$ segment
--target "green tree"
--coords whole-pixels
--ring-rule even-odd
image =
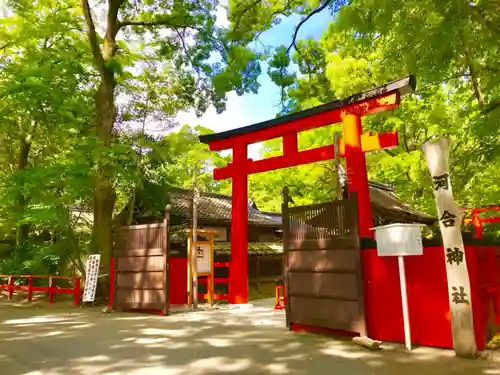
[[[91,186],[89,176],[92,164],[89,155],[93,141],[88,125],[92,115],[92,86],[94,78],[88,69],[90,62],[89,51],[80,31],[82,24],[75,18],[71,8],[51,7],[48,1],[35,2],[18,2],[11,4],[15,10],[12,15],[2,19],[0,26],[0,43],[3,47],[0,59],[0,114],[2,121],[0,132],[0,213],[0,232],[2,239],[9,239],[15,234],[17,245],[8,248],[7,263],[1,267],[15,273],[34,272],[48,272],[47,267],[81,267],[80,252],[84,250],[85,229],[72,214],[71,207],[76,204],[86,202]]]
[[[85,46],[77,30],[78,25],[73,19],[70,11],[53,12],[39,4],[24,7],[20,6],[12,17],[4,18],[0,33],[0,39],[4,44],[4,52],[0,74],[0,113],[2,117],[1,146],[4,179],[17,173],[19,190],[12,206],[15,220],[21,220],[30,201],[31,191],[37,188],[22,180],[29,169],[50,164],[68,155],[74,145],[74,135],[79,134],[87,134],[87,124],[92,108],[89,88],[92,78],[86,70],[86,53]],[[18,243],[23,243],[28,239],[29,225],[22,224],[17,230]]]
[[[176,103],[171,110],[195,107],[201,114],[211,103],[221,112],[224,108],[225,93],[234,89],[239,95],[249,91],[256,92],[258,85],[256,78],[260,71],[257,55],[246,48],[246,41],[228,35],[227,31],[216,26],[215,2],[206,0],[195,2],[184,0],[167,1],[159,0],[148,1],[143,4],[124,0],[108,0],[104,25],[98,25],[88,0],[82,0],[81,4],[87,27],[87,33],[92,52],[95,68],[100,76],[95,100],[96,108],[95,132],[102,145],[103,154],[112,146],[117,114],[115,98],[117,88],[131,78],[130,68],[139,69],[142,60],[156,60],[163,68],[163,73],[171,83],[168,99]],[[110,161],[103,155],[98,162],[94,199],[94,225],[93,229],[94,247],[102,253],[105,267],[112,245],[112,227],[116,195]],[[221,57],[220,61],[212,64],[208,62],[212,52],[217,52]],[[101,37],[99,31],[101,26],[104,31]]]
[[[499,79],[495,68],[498,64],[498,3],[493,1],[458,2],[392,1],[313,1],[301,7],[299,2],[265,1],[245,2],[235,0],[230,17],[233,29],[249,37],[271,28],[283,17],[293,13],[302,15],[302,20],[298,23],[290,45],[277,48],[270,78],[282,88],[284,113],[300,110],[338,99],[412,73],[416,74],[419,83],[416,94],[404,98],[400,109],[368,117],[364,121],[364,129],[379,132],[396,129],[400,136],[400,147],[368,156],[370,178],[394,184],[403,199],[428,212],[434,212],[430,180],[419,146],[433,136],[448,135],[453,139],[452,170],[457,199],[463,206],[477,206],[499,202],[500,196],[494,171],[499,167],[498,150],[500,146],[498,120],[500,113],[498,97]],[[305,187],[308,182],[329,178],[327,165],[316,164],[287,171],[277,171],[260,176],[255,181],[262,189],[260,194],[265,205],[275,208],[279,207],[276,194],[285,182],[297,187],[308,201],[325,200],[325,192],[329,192],[328,184],[312,183]],[[334,11],[335,17],[320,41],[297,41],[296,37],[301,26],[312,19],[320,11]],[[327,127],[310,132],[317,144],[331,137],[331,130]],[[280,152],[280,146],[275,140],[264,144],[264,152]],[[281,78],[293,76],[292,61],[298,71],[293,82]]]
[[[162,137],[143,136],[140,132],[131,134],[127,137],[121,136],[122,144],[126,144],[135,149],[137,156],[141,156],[140,161],[136,166],[137,174],[133,181],[133,186],[127,187],[135,194],[126,194],[128,207],[119,216],[120,224],[125,225],[130,225],[133,216],[137,218],[149,218],[153,217],[161,220],[165,206],[168,202],[167,189],[174,187],[188,189],[193,189],[193,171],[196,171],[196,181],[198,188],[202,191],[214,192],[229,191],[229,181],[217,182],[213,181],[212,172],[213,167],[221,167],[229,161],[229,157],[223,157],[217,153],[209,151],[208,146],[199,142],[198,135],[211,133],[211,130],[201,127],[192,128],[186,125],[177,131],[173,131]],[[122,164],[121,169],[127,168]]]

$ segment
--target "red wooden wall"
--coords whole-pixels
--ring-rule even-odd
[[[442,247],[425,247],[423,256],[405,257],[405,263],[412,343],[417,345],[447,348],[453,348],[452,340],[444,252]],[[362,250],[363,279],[365,292],[365,306],[368,334],[370,338],[392,342],[404,342],[404,336],[397,257],[378,257],[375,249]],[[477,345],[479,350],[484,349],[485,337],[492,301],[491,288],[500,286],[497,276],[500,271],[500,247],[494,248],[486,246],[466,246],[466,258],[470,276],[471,284],[474,321]],[[496,251],[499,256],[496,262],[491,262],[491,256]]]
[[[443,248],[438,246],[425,247],[423,256],[406,257],[405,262],[412,340],[413,344],[433,347],[452,348],[452,343],[444,252]],[[361,251],[362,259],[366,317],[369,337],[387,342],[404,342],[404,337],[397,257],[378,257],[375,249],[366,249]],[[479,350],[484,348],[486,330],[492,319],[491,312],[495,289],[500,290],[500,247],[467,245],[465,249],[472,290],[473,311],[477,346]],[[170,303],[174,305],[187,304],[187,258],[170,258],[169,264],[170,268]],[[500,324],[500,294],[496,294],[497,309],[496,314],[497,324]]]
[[[170,304],[175,305],[182,305],[187,304],[187,271],[188,267],[187,262],[187,258],[183,258],[171,257],[169,260],[169,282]]]

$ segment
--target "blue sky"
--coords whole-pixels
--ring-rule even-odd
[[[261,85],[258,94],[247,94],[240,97],[233,92],[229,93],[225,112],[217,116],[214,108],[210,108],[201,118],[197,118],[193,113],[182,113],[176,118],[180,123],[192,126],[201,125],[217,132],[228,130],[264,121],[275,117],[279,111],[280,91],[271,81],[267,75],[267,66],[263,65],[259,81]],[[295,15],[284,19],[281,23],[270,30],[262,34],[261,39],[264,44],[269,46],[290,45],[294,29],[300,21],[301,17]],[[328,10],[326,10],[314,16],[303,25],[299,32],[298,39],[313,38],[318,40],[327,28],[333,17]],[[251,148],[250,154],[255,158],[260,146],[256,145]]]

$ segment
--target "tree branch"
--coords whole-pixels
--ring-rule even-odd
[[[319,7],[310,12],[306,17],[301,20],[295,29],[292,39],[292,41],[288,48],[287,47],[286,54],[288,54],[293,46],[296,48],[296,40],[300,29],[310,18],[316,14],[317,14],[324,10],[333,0],[325,0],[323,4]]]
[[[185,54],[190,62],[193,68],[196,72],[198,75],[199,78],[201,74],[199,67],[196,66],[193,61],[191,55],[190,55],[188,50],[183,36],[176,27],[174,29],[176,32],[181,41],[182,46]]]
[[[115,53],[117,48],[116,43],[116,36],[118,32],[120,27],[118,21],[118,13],[120,8],[123,4],[125,0],[109,0],[109,7],[107,17],[107,27],[105,35],[104,60],[107,60],[113,57]]]
[[[127,26],[149,27],[164,26],[171,28],[182,28],[193,27],[181,24],[175,24],[175,23],[173,18],[164,19],[160,19],[152,21],[127,20],[124,20],[118,23],[118,29]]]
[[[82,5],[84,16],[87,26],[87,33],[89,41],[91,46],[94,62],[96,65],[102,76],[104,74],[105,68],[104,60],[101,51],[99,44],[97,35],[92,17],[90,8],[88,0],[82,0]]]

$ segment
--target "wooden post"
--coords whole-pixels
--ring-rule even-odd
[[[28,293],[27,297],[28,301],[32,302],[33,282],[33,277],[34,276],[30,275],[28,277],[28,285],[27,289]]]
[[[49,304],[52,304],[54,300],[54,290],[55,286],[54,285],[54,281],[53,277],[49,277],[49,282],[48,286],[49,290],[48,292],[49,296]]]
[[[285,293],[285,298],[288,298],[289,294],[288,271],[288,253],[290,237],[289,216],[289,190],[286,185],[283,190],[282,218],[283,222],[283,278]],[[286,319],[286,325],[290,330],[292,329],[289,318],[290,316],[290,308],[289,303],[285,303]]]
[[[474,228],[475,238],[479,239],[483,239],[482,226],[480,214],[477,210],[473,210],[473,216],[472,221]]]
[[[193,305],[192,304],[192,298],[193,294],[192,292],[193,288],[192,281],[193,280],[192,275],[193,274],[192,269],[193,248],[192,245],[192,231],[188,231],[187,242],[187,267],[188,265],[187,274],[187,281],[186,279],[187,287],[187,301],[189,306]]]
[[[214,301],[214,296],[215,294],[214,289],[215,285],[214,280],[214,259],[215,255],[214,244],[214,240],[213,235],[210,236],[211,248],[211,255],[210,253],[211,258],[210,263],[211,261],[211,271],[209,277],[208,275],[207,291],[209,294],[210,298],[209,303],[210,303],[210,307],[213,307]]]
[[[405,273],[404,258],[403,256],[398,256],[398,262],[400,285],[400,289],[402,301],[402,308],[404,328],[405,340],[405,345],[407,350],[410,351],[412,350],[411,338],[410,323],[408,303],[406,277]]]
[[[9,276],[8,281],[8,300],[11,300],[13,295],[14,289],[14,278],[13,276]]]
[[[81,286],[81,279],[78,277],[77,277],[73,280],[75,281],[74,292],[74,304],[75,306],[79,306],[80,304]]]
[[[256,258],[256,289],[257,293],[259,293],[260,285],[260,255],[261,254],[257,253]]]
[[[163,250],[164,260],[164,288],[165,304],[163,314],[168,316],[170,308],[170,296],[169,289],[170,285],[169,270],[169,227],[170,209],[170,205],[167,205],[165,208],[163,224],[163,230],[164,246]]]
[[[190,260],[191,264],[191,272],[192,280],[191,278],[192,288],[192,298],[193,308],[196,309],[198,308],[198,285],[197,262],[197,205],[198,201],[196,181],[196,168],[193,171],[193,201],[192,238],[192,252]]]
[[[116,258],[112,257],[110,260],[110,273],[109,278],[110,282],[109,291],[108,305],[107,306],[108,310],[112,310],[113,309],[115,293],[115,286],[116,276],[115,272]]]
[[[473,320],[471,289],[461,229],[461,225],[464,212],[456,203],[453,198],[449,168],[449,155],[451,142],[449,138],[441,138],[437,143],[426,142],[422,146],[422,150],[425,156],[428,168],[432,179],[440,228],[442,234],[445,256],[448,289],[454,350],[459,357],[473,358],[477,350],[476,345]]]
[[[209,302],[211,307],[213,306],[214,302],[214,294],[215,296],[214,287],[214,259],[215,255],[214,240],[215,233],[211,233],[209,234],[210,240],[210,265],[211,267],[210,274],[208,277],[207,291],[209,294],[209,298],[210,298]]]
[[[338,200],[342,200],[343,198],[341,183],[340,177],[339,173],[340,173],[339,167],[340,167],[339,149],[339,145],[340,145],[338,133],[334,132],[333,136],[334,148],[334,167],[336,179],[336,199]]]

